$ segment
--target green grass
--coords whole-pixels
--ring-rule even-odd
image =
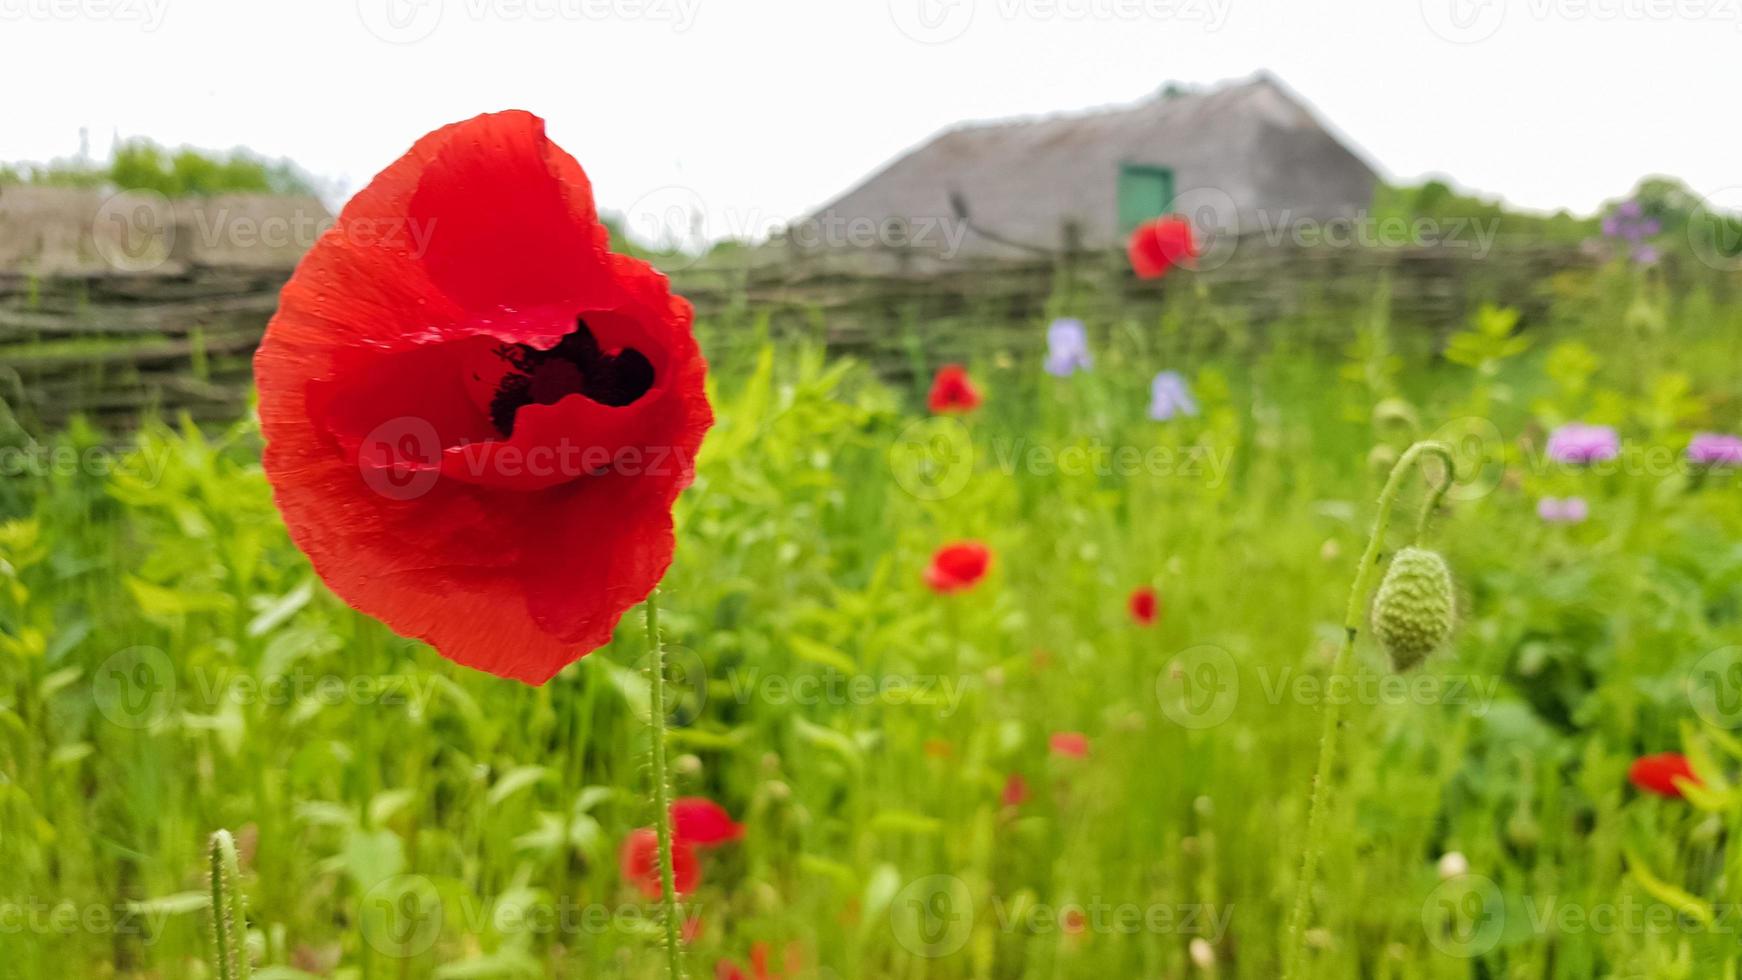
[[[1730,303],[1611,273],[1561,293],[1552,317],[1520,333],[1504,311],[1488,311],[1439,358],[1368,309],[1302,337],[1175,320],[1094,323],[1097,371],[1062,381],[1039,372],[1042,323],[1025,350],[987,350],[971,365],[989,400],[961,424],[923,421],[917,397],[803,346],[715,348],[717,425],[679,514],[679,550],[660,608],[677,687],[676,791],[716,798],[749,827],[743,842],[705,853],[693,976],[757,944],[797,951],[798,976],[838,978],[1277,977],[1325,698],[1349,696],[1305,961],[1310,977],[1734,977],[1742,957],[1742,800],[1723,781],[1742,757],[1730,735],[1742,638],[1742,483],[1733,473],[1696,477],[1674,463],[1693,430],[1737,431],[1742,414],[1742,316]],[[210,976],[209,834],[224,827],[238,836],[255,977],[661,977],[657,922],[615,867],[623,835],[650,822],[641,616],[627,615],[616,641],[537,690],[462,670],[338,603],[287,540],[259,467],[257,431],[247,422],[221,434],[154,426],[118,468],[14,452],[0,540],[0,973],[9,978]],[[1462,619],[1453,647],[1399,681],[1363,636],[1354,687],[1324,688],[1387,455],[1432,434],[1464,438],[1464,477],[1427,538],[1452,563]],[[1541,462],[1545,429],[1570,418],[1618,425],[1631,452],[1618,472],[1573,472]],[[1637,754],[1688,749],[1712,791],[1689,802],[1640,797],[1625,778]],[[991,576],[971,593],[940,598],[920,578],[936,545],[973,536],[996,552]],[[1144,418],[1149,376],[1164,367],[1190,377],[1203,415],[1161,424]],[[1535,500],[1578,493],[1591,501],[1587,524],[1544,526]],[[1162,623],[1139,629],[1124,613],[1128,592],[1145,582],[1163,594]],[[1049,734],[1086,732],[1086,759],[1051,755]],[[1387,549],[1403,542],[1422,488],[1411,484]],[[1011,773],[1031,787],[1018,807],[999,802]],[[1471,874],[1442,880],[1446,853],[1463,854]],[[99,445],[76,430],[56,446]]]

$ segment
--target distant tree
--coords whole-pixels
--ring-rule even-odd
[[[1375,189],[1372,211],[1375,220],[1398,218],[1411,222],[1424,218],[1444,224],[1454,221],[1472,221],[1494,225],[1500,236],[1565,243],[1577,243],[1600,233],[1600,222],[1596,217],[1580,218],[1564,210],[1546,214],[1510,209],[1502,202],[1459,193],[1445,181],[1430,180],[1415,186],[1382,184]]]
[[[44,165],[0,165],[0,183],[24,183],[50,186],[107,187],[119,190],[153,190],[170,197],[245,192],[293,194],[315,194],[312,180],[289,160],[270,161],[241,147],[222,154],[185,147],[171,151],[147,139],[137,138],[119,142],[108,165],[97,165],[82,159],[59,159]]]

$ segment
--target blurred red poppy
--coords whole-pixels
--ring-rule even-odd
[[[1638,758],[1629,769],[1629,779],[1639,789],[1669,798],[1682,798],[1684,794],[1677,781],[1683,781],[1697,785],[1701,785],[1685,756],[1678,753],[1664,753]]]
[[[329,586],[345,601],[462,664],[537,685],[610,638],[621,613],[648,596],[673,559],[672,503],[693,478],[693,459],[713,417],[703,389],[706,366],[691,331],[692,308],[645,262],[609,252],[588,179],[576,161],[546,138],[542,120],[523,111],[481,116],[430,132],[349,201],[288,281],[255,358],[266,472],[291,535]]]
[[[743,825],[733,821],[725,809],[718,804],[701,797],[684,797],[672,802],[670,809],[675,838],[699,847],[710,847],[741,839],[744,833]]]
[[[1012,774],[1007,777],[1001,796],[1001,801],[1003,805],[1012,807],[1022,805],[1029,797],[1030,793],[1029,786],[1025,778],[1019,774]]]
[[[1133,232],[1128,242],[1128,257],[1134,272],[1140,279],[1159,279],[1176,265],[1191,266],[1198,254],[1190,223],[1182,217],[1170,215],[1152,220],[1141,225]]]
[[[1130,615],[1135,622],[1143,626],[1155,625],[1159,617],[1159,600],[1157,591],[1151,586],[1140,586],[1131,593],[1128,603]]]
[[[925,572],[925,583],[934,591],[946,594],[970,589],[985,576],[991,561],[991,553],[985,545],[976,541],[965,541],[947,544],[937,550]]]
[[[620,867],[623,878],[649,899],[658,899],[663,892],[658,862],[658,847],[656,831],[647,827],[633,830],[623,843],[620,854]],[[678,895],[690,894],[699,886],[701,878],[700,866],[693,846],[685,841],[673,839],[674,888]]]
[[[1051,735],[1049,741],[1050,749],[1054,755],[1070,758],[1081,758],[1086,757],[1089,751],[1089,740],[1085,734],[1077,732],[1059,732]]]
[[[963,366],[951,364],[940,368],[936,373],[928,398],[929,409],[934,413],[960,413],[972,411],[981,404],[981,395],[969,378]]]

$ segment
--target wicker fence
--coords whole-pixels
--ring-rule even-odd
[[[1048,312],[1068,312],[1091,322],[1154,323],[1163,311],[1211,311],[1263,328],[1328,315],[1345,323],[1351,311],[1367,307],[1382,281],[1387,286],[1394,323],[1438,331],[1466,322],[1474,305],[1487,300],[1517,306],[1529,316],[1551,301],[1546,291],[1556,276],[1591,270],[1599,260],[1576,249],[1504,248],[1486,256],[1455,249],[1296,248],[1243,243],[1230,252],[1213,254],[1203,270],[1148,284],[1132,279],[1117,256],[1095,253],[1023,263],[872,272],[803,259],[672,269],[674,285],[696,305],[711,358],[724,364],[734,357],[748,320],[766,321],[772,333],[805,333],[838,350],[855,352],[897,373],[911,368],[916,348],[931,362],[994,346],[1033,347]],[[196,420],[233,420],[247,409],[251,383],[249,359],[290,269],[288,264],[171,263],[138,274],[88,267],[52,275],[0,272],[0,398],[26,431],[51,431],[80,414],[109,429],[125,429],[142,415],[190,413]]]

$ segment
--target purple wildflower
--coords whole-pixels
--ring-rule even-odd
[[[1713,433],[1701,433],[1694,436],[1687,449],[1687,458],[1695,464],[1715,467],[1742,466],[1742,438],[1732,435]]]
[[[1045,370],[1054,376],[1066,378],[1078,370],[1089,370],[1093,365],[1093,359],[1088,349],[1086,331],[1082,322],[1076,319],[1067,318],[1055,320],[1047,329],[1048,353],[1045,362]]]
[[[1642,204],[1636,199],[1631,199],[1620,204],[1602,220],[1602,232],[1605,237],[1618,240],[1626,244],[1634,261],[1643,264],[1654,264],[1658,257],[1656,249],[1645,243],[1647,239],[1657,236],[1661,231],[1661,223],[1657,218],[1645,215]]]
[[[1585,521],[1589,513],[1588,503],[1582,498],[1578,497],[1561,498],[1545,497],[1538,502],[1537,511],[1539,518],[1547,523],[1577,524]]]
[[[1554,430],[1549,437],[1547,447],[1548,456],[1553,460],[1564,463],[1585,464],[1613,459],[1620,454],[1619,438],[1615,430],[1609,426],[1569,423]]]
[[[1161,371],[1154,377],[1152,384],[1152,401],[1148,411],[1149,417],[1156,421],[1168,421],[1178,414],[1194,417],[1199,414],[1199,407],[1189,391],[1183,377],[1176,371]]]

